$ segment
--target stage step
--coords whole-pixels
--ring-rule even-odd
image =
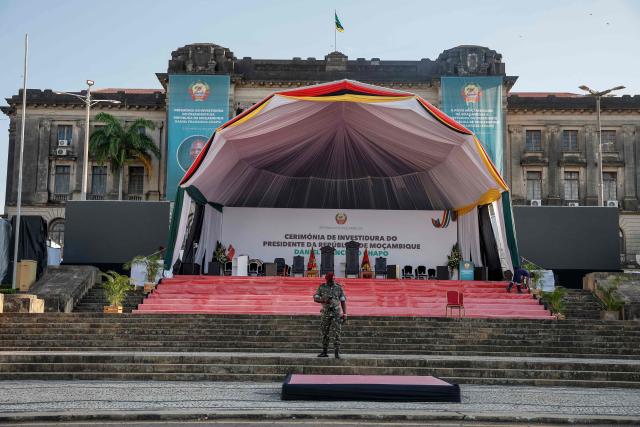
[[[468,281],[356,279],[339,279],[347,295],[349,313],[358,316],[398,316],[445,317],[448,291],[461,291],[464,296],[464,317],[480,318],[551,319],[551,314],[530,295],[506,292],[506,282]],[[312,301],[312,296],[322,280],[315,278],[281,277],[178,276],[171,279],[166,279],[133,313],[216,314],[312,315],[319,311],[319,306]]]
[[[333,375],[434,375],[446,381],[467,384],[534,385],[557,386],[604,387],[640,387],[640,361],[604,360],[598,359],[508,358],[476,357],[447,357],[406,355],[402,357],[345,353],[344,359],[319,359],[312,355],[290,354],[212,353],[145,353],[115,352],[69,353],[49,352],[18,353],[2,352],[0,356],[0,380],[32,379],[81,380],[96,380],[229,381],[281,381],[289,373]]]

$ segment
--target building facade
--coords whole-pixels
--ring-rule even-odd
[[[333,52],[320,59],[313,58],[285,60],[238,58],[226,47],[204,43],[184,46],[172,52],[166,72],[156,74],[164,90],[125,89],[93,91],[95,96],[122,101],[119,105],[99,104],[92,109],[92,116],[103,110],[126,122],[142,117],[152,121],[156,127],[149,134],[162,150],[161,160],[155,159],[151,171],[132,161],[125,170],[124,188],[125,198],[136,200],[160,200],[165,198],[167,140],[166,136],[167,108],[166,91],[170,74],[225,74],[231,77],[229,105],[234,116],[275,91],[346,78],[415,93],[436,106],[441,104],[440,78],[446,76],[501,76],[503,80],[503,103],[505,114],[504,176],[511,188],[514,204],[533,204],[564,206],[597,206],[599,190],[598,137],[594,99],[571,93],[511,93],[517,77],[507,75],[501,54],[482,46],[459,46],[442,52],[435,60],[387,61],[376,58],[351,59],[339,52]],[[80,198],[84,133],[84,104],[74,97],[56,94],[50,90],[28,90],[23,187],[23,213],[43,215],[48,220],[52,240],[63,241],[65,201]],[[640,187],[640,136],[640,96],[607,97],[602,100],[603,192],[608,205],[620,210],[621,255],[627,264],[637,264],[636,255],[640,253],[640,213],[638,203]],[[10,216],[15,213],[18,157],[17,149],[21,93],[7,99],[8,106],[0,108],[10,118],[9,153],[5,212]],[[90,161],[88,199],[117,199],[119,178],[107,166]]]

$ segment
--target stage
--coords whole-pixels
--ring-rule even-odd
[[[488,318],[553,319],[552,315],[529,294],[506,293],[506,282],[439,280],[348,279],[338,278],[337,282],[344,286],[347,297],[348,315],[353,316],[384,316],[445,317],[446,290],[461,290],[464,295],[465,317]],[[318,315],[321,307],[312,300],[313,294],[323,279],[316,278],[286,277],[179,276],[164,280],[133,313],[220,314],[301,315]],[[457,318],[457,309],[454,314]]]

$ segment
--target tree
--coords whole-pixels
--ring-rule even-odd
[[[138,160],[143,164],[148,173],[151,173],[152,165],[152,155],[160,159],[160,149],[154,144],[152,139],[143,131],[147,129],[155,129],[154,125],[151,121],[141,118],[128,125],[107,113],[98,113],[94,121],[106,124],[94,130],[90,138],[90,144],[89,148],[91,156],[100,164],[109,163],[113,173],[119,172],[119,200],[122,200],[123,190],[123,173],[125,164],[132,160]]]

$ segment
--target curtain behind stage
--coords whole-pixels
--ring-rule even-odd
[[[463,260],[471,260],[476,267],[484,266],[481,253],[478,218],[478,209],[473,207],[473,210],[463,215],[459,216],[457,220],[458,226],[458,240],[461,253]]]
[[[195,256],[195,262],[200,264],[203,268],[203,273],[208,273],[209,261],[212,260],[215,250],[217,242],[221,240],[222,230],[222,225],[223,213],[217,209],[207,204],[204,208],[204,213],[199,243]]]
[[[196,248],[194,246],[198,244],[201,236],[204,214],[205,205],[196,204],[192,221],[188,236],[185,244],[184,253],[182,260],[182,264],[192,263],[196,262],[195,253]]]
[[[491,222],[488,205],[478,207],[480,236],[480,245],[485,261],[484,265],[488,267],[488,275],[489,280],[502,280],[503,276],[498,249],[494,235],[494,233]]]

